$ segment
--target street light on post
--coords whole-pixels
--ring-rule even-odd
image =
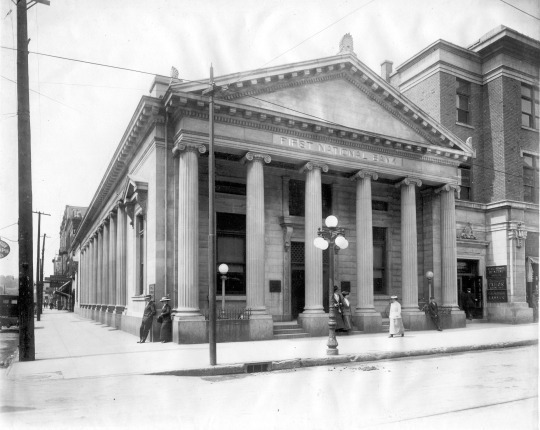
[[[432,280],[434,276],[433,272],[431,271],[427,271],[425,275],[428,281],[428,288],[429,298],[433,297],[432,286]]]
[[[338,344],[335,334],[336,320],[335,308],[331,305],[332,303],[334,272],[334,261],[335,247],[345,249],[348,247],[348,242],[343,235],[345,230],[338,226],[338,221],[335,216],[331,215],[326,218],[324,226],[318,229],[318,237],[314,239],[314,245],[319,249],[324,250],[330,247],[329,258],[329,336],[327,344],[327,355],[338,355],[339,352],[337,348]]]
[[[222,287],[221,291],[222,297],[222,315],[226,314],[225,313],[225,282],[227,278],[227,274],[229,269],[227,264],[221,264],[218,268],[220,275],[221,273]]]

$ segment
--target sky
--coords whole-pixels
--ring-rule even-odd
[[[28,11],[29,57],[31,120],[33,210],[51,214],[41,218],[41,233],[47,233],[44,276],[53,274],[52,260],[58,252],[60,226],[66,205],[81,206],[89,205],[141,96],[148,95],[154,74],[169,76],[172,65],[177,68],[181,79],[207,81],[211,62],[216,76],[336,55],[342,35],[352,34],[356,54],[363,63],[378,73],[383,60],[393,61],[394,68],[440,38],[466,48],[495,27],[503,25],[535,39],[540,39],[540,3],[536,0],[279,0],[151,0],[51,0],[50,6],[37,4]],[[0,238],[9,244],[12,253],[0,260],[0,274],[18,276],[18,212],[16,50],[16,7],[11,0],[0,0],[1,43],[0,56]],[[37,215],[34,215],[34,261],[36,252]],[[114,67],[99,66],[72,60],[97,63]],[[66,60],[35,53],[47,54],[72,59]]]

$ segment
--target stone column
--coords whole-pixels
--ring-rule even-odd
[[[103,287],[102,279],[103,269],[102,271],[103,253],[103,225],[98,226],[97,245],[97,253],[96,264],[97,268],[96,273],[96,303],[98,306],[98,310],[101,310],[102,301],[103,297],[102,287]]]
[[[250,325],[250,340],[267,339],[273,339],[273,321],[265,306],[265,211],[263,163],[270,163],[270,156],[248,152],[242,161],[247,165],[246,221],[246,280],[247,308],[251,308]]]
[[[106,311],[109,303],[109,238],[109,220],[108,218],[103,221],[103,235],[102,258],[102,298],[101,302],[102,306],[102,311]]]
[[[447,184],[442,187],[435,190],[435,193],[440,193],[441,203],[440,209],[441,225],[441,268],[442,306],[452,308],[452,312],[459,310],[458,305],[457,280],[457,254],[456,231],[455,200],[455,191],[459,189],[458,185]]]
[[[322,199],[321,172],[328,172],[328,165],[314,162],[308,162],[300,171],[306,173],[305,194],[305,302],[304,312],[298,316],[298,321],[311,335],[324,335],[328,333],[328,318],[324,311],[323,304],[323,265],[322,251],[314,246],[313,242],[317,235],[318,228],[322,227]]]
[[[97,262],[98,258],[98,236],[97,232],[95,232],[92,239],[92,263],[91,267],[92,269],[91,277],[91,298],[92,308],[95,310],[98,302],[97,289],[97,284],[98,266]]]
[[[206,152],[204,145],[186,144],[178,142],[173,150],[173,154],[178,157],[179,190],[178,195],[178,301],[175,312],[175,318],[185,318],[202,317],[199,307],[199,187],[198,154]]]
[[[356,260],[357,266],[357,292],[358,302],[353,316],[353,320],[356,326],[361,330],[365,332],[380,332],[382,323],[382,318],[380,313],[375,310],[374,305],[373,282],[373,243],[372,202],[371,181],[379,179],[377,173],[361,170],[352,177],[351,179],[356,181],[356,228],[357,256]]]
[[[395,186],[401,188],[401,236],[402,296],[401,304],[402,308],[402,316],[405,327],[412,330],[424,329],[426,326],[426,321],[424,313],[419,310],[418,303],[418,275],[417,252],[416,200],[416,187],[420,187],[422,183],[419,179],[407,178]]]
[[[115,310],[117,313],[121,313],[125,310],[127,293],[126,288],[126,249],[127,227],[126,211],[124,206],[120,201],[117,207],[117,217],[116,221],[117,225],[116,242],[116,285]]]
[[[117,258],[116,254],[117,238],[117,214],[115,209],[109,213],[109,237],[108,280],[109,291],[107,304],[108,306],[108,312],[113,312],[116,302],[116,264]]]

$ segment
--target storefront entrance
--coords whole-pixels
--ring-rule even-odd
[[[478,260],[458,260],[457,265],[458,303],[460,308],[463,309],[462,298],[463,293],[470,289],[475,299],[475,306],[472,312],[473,319],[483,319],[483,296],[482,277],[478,275]]]

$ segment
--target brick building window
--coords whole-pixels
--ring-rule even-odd
[[[471,171],[469,167],[459,167],[458,172],[460,179],[460,189],[459,200],[471,200]]]
[[[539,128],[539,116],[540,112],[539,105],[539,93],[538,88],[534,88],[528,85],[522,84],[521,89],[521,99],[522,121],[522,126],[537,129]]]
[[[528,154],[523,154],[523,185],[524,201],[534,203],[538,203],[539,183],[539,157]]]
[[[470,106],[470,100],[471,86],[469,82],[456,78],[456,119],[458,123],[469,124],[471,123]]]

